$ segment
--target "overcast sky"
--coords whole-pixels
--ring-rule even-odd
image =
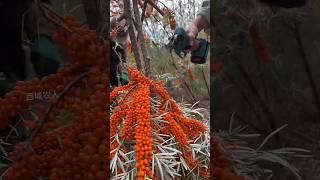
[[[184,27],[184,28],[191,22],[195,15],[202,1],[203,0],[158,0],[158,6],[162,8],[163,4],[169,8],[171,9],[175,8],[175,17],[177,24],[177,26]],[[145,31],[148,35],[150,37],[156,41],[163,43],[166,43],[169,35],[163,29],[160,25],[156,25],[156,23],[148,21],[149,27],[146,27],[146,23],[144,23],[144,27]],[[190,4],[195,2],[195,6],[191,6],[187,4],[189,3]],[[188,14],[188,12],[194,12],[194,14]],[[170,29],[168,28],[167,28],[169,33],[170,33]],[[111,9],[112,11],[117,10],[115,9]],[[112,4],[110,7],[112,8]],[[180,7],[181,4],[181,9]]]

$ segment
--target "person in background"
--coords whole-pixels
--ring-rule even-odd
[[[128,33],[128,28],[125,18],[124,20],[124,16],[121,16],[117,17],[113,17],[110,24],[111,26],[111,31],[116,30],[117,32],[117,33],[116,37],[112,38],[111,36],[111,39],[112,41],[117,43],[117,45],[124,51],[120,54],[123,62],[126,62],[127,56],[127,51]]]
[[[111,31],[115,31],[116,32],[116,36],[115,37],[111,37],[111,43],[110,49],[111,47],[110,68],[110,78],[111,86],[114,87],[127,84],[128,82],[128,78],[127,76],[121,68],[121,63],[126,63],[127,59],[127,55],[128,37],[129,39],[128,31],[128,27],[125,19],[124,16],[119,15],[119,16],[111,18],[110,26]]]

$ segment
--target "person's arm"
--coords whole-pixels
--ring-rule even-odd
[[[189,33],[189,37],[190,36],[196,37],[200,31],[208,27],[209,25],[207,21],[204,17],[200,15],[201,16],[197,16],[197,18],[188,26],[187,31]]]
[[[196,19],[193,20],[187,28],[187,32],[190,40],[190,45],[191,47],[192,48],[188,49],[192,51],[197,49],[199,45],[198,46],[198,41],[196,41],[196,38],[199,32],[209,27],[210,19],[210,0],[204,0],[202,3],[200,10],[198,11]]]

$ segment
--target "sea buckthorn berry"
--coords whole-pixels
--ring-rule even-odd
[[[99,49],[107,47],[107,42],[98,42],[96,36],[86,27],[81,26],[72,15],[64,18],[65,25],[73,31],[69,32],[62,27],[58,29],[53,38],[58,46],[64,51],[71,62],[66,66],[60,67],[56,73],[40,79],[23,82],[17,82],[15,87],[0,100],[0,126],[6,126],[10,122],[10,118],[26,110],[32,106],[36,115],[40,118],[47,117],[43,127],[33,140],[31,144],[33,151],[23,150],[24,142],[17,144],[14,149],[10,154],[10,158],[13,161],[5,174],[5,179],[16,180],[32,180],[38,177],[47,177],[52,180],[73,179],[93,179],[97,180],[108,179],[106,171],[107,157],[109,150],[107,144],[108,135],[106,125],[108,122],[106,110],[107,99],[106,88],[106,84],[92,84],[88,86],[87,82],[95,83],[103,79],[105,83],[109,77],[109,71],[107,66],[102,66],[100,61],[107,61],[109,50],[104,50],[104,54],[105,58],[98,57],[97,54],[101,53]],[[26,119],[24,123],[30,133],[38,127],[37,121]],[[79,77],[84,71],[89,74],[73,84],[70,83]],[[65,90],[68,85],[72,87],[64,93],[58,100],[58,95]],[[50,104],[54,104],[49,114],[47,111]],[[111,147],[116,146],[113,143]]]
[[[135,160],[137,171],[136,177],[143,180],[146,178],[155,179],[151,169],[154,147],[153,143],[154,141],[152,133],[155,125],[153,124],[152,117],[155,113],[164,114],[163,118],[167,123],[161,124],[162,128],[166,130],[166,134],[174,137],[180,150],[183,154],[184,158],[190,167],[193,168],[199,163],[192,156],[189,141],[207,131],[207,126],[195,119],[185,117],[181,109],[171,97],[162,84],[154,81],[146,77],[135,68],[129,66],[128,70],[129,78],[131,81],[128,85],[121,87],[116,87],[110,94],[110,100],[116,103],[111,113],[110,126],[111,132],[110,141],[113,146],[111,150],[121,149],[121,145],[115,142],[116,133],[117,135],[118,133],[124,142],[134,141]],[[152,101],[151,88],[163,101],[155,110],[151,108]],[[204,177],[208,177],[209,173],[207,169],[201,169],[200,172]],[[170,108],[165,110],[165,103],[168,103]],[[111,155],[111,159],[115,155],[114,151]]]

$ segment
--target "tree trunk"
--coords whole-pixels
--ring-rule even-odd
[[[124,8],[124,12],[126,12],[125,16],[129,27],[128,26],[128,30],[131,42],[134,55],[137,67],[137,68],[140,72],[142,69],[141,59],[141,55],[139,49],[137,41],[135,34],[132,17],[131,5],[130,0],[123,0]]]
[[[143,22],[141,22],[140,15],[138,7],[138,5],[137,1],[133,0],[133,9],[136,23],[136,27],[138,34],[138,42],[141,49],[142,57],[143,57],[144,65],[145,74],[148,78],[151,74],[151,72],[150,59],[147,52],[144,40],[144,36],[142,28]]]

